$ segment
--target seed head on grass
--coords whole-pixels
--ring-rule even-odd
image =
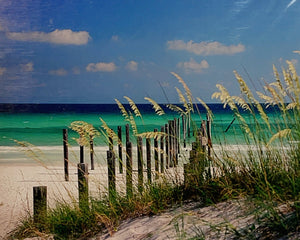
[[[148,101],[152,104],[153,108],[154,109],[156,114],[160,116],[165,114],[164,110],[163,110],[157,102],[152,99],[148,97],[143,98]]]

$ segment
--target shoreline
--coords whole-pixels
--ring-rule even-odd
[[[48,190],[48,205],[51,209],[58,201],[69,202],[77,202],[78,196],[77,167],[77,163],[79,163],[79,147],[73,147],[69,149],[69,158],[70,164],[69,170],[70,182],[65,182],[64,177],[63,146],[34,146],[45,154],[38,157],[48,157],[43,161],[36,161],[28,159],[18,147],[1,146],[0,149],[0,183],[0,239],[16,227],[21,217],[32,215],[33,195],[33,186],[47,186]],[[107,191],[107,187],[108,183],[107,176],[106,151],[108,150],[108,146],[97,146],[95,149],[95,170],[89,172],[89,188],[90,196],[100,196]],[[125,189],[125,174],[118,174],[118,164],[116,159],[116,165],[117,191],[120,192]],[[189,153],[189,145],[185,150],[181,152],[181,158],[179,166],[176,170],[182,174],[183,170],[183,163],[188,161]],[[246,145],[228,145],[228,151],[239,151],[240,149],[247,150]],[[90,166],[89,149],[85,150],[85,162]],[[214,145],[214,151],[222,151],[222,146]],[[133,159],[136,159],[136,145],[133,148]],[[5,159],[5,154],[14,156],[16,158],[11,158]],[[134,160],[134,170],[138,162]],[[24,156],[21,159],[17,156]],[[146,154],[145,147],[143,153]],[[123,162],[125,157],[123,153]],[[134,181],[137,180],[135,175]],[[172,174],[172,170],[168,173]]]
[[[78,190],[77,163],[79,163],[79,148],[73,151],[72,155],[69,150],[69,181],[65,182],[64,173],[63,150],[62,146],[48,147],[44,146],[39,149],[44,151],[44,155],[48,157],[52,157],[52,161],[40,161],[30,160],[25,156],[17,161],[9,161],[12,159],[5,160],[1,157],[0,162],[0,240],[16,227],[21,219],[33,213],[33,186],[47,186],[47,199],[48,207],[53,207],[60,202],[78,203]],[[106,156],[107,146],[95,147],[96,152],[95,161],[95,170],[90,170],[90,164],[89,151],[85,150],[85,162],[88,163],[89,171],[89,195],[92,197],[99,197],[103,194],[107,194],[108,180],[108,171],[106,161]],[[125,189],[126,173],[119,174],[118,163],[116,159],[116,183],[118,193],[124,193]],[[2,156],[4,151],[16,156],[24,155],[24,152],[19,152],[18,148],[12,147],[0,147],[0,156]],[[137,161],[134,160],[133,165],[134,171],[133,180],[134,186],[137,186]],[[137,159],[136,147],[133,150],[133,159]],[[146,171],[144,171],[144,181],[146,181]],[[181,172],[182,167],[178,167],[179,171]],[[172,174],[173,170],[166,172]],[[53,149],[58,151],[53,153]],[[146,153],[144,148],[144,154]]]

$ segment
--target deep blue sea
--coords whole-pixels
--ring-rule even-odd
[[[68,128],[73,121],[84,121],[94,125],[97,129],[101,128],[100,116],[106,122],[108,126],[117,132],[117,127],[121,125],[124,132],[126,123],[116,104],[0,104],[0,146],[13,146],[17,144],[13,140],[25,141],[37,146],[58,146],[62,145],[62,129]],[[224,109],[222,104],[208,104],[214,115],[212,127],[212,131],[213,141],[226,141],[237,144],[242,142],[243,136],[237,121],[234,122],[226,133],[225,131],[233,119],[233,114],[228,108]],[[142,122],[138,117],[136,120],[139,134],[146,131],[151,131],[155,128],[159,129],[169,120],[179,117],[178,113],[172,111],[161,105],[167,114],[160,116],[156,115],[151,104],[136,104],[144,118]],[[206,119],[206,112],[202,105],[198,105],[199,110],[192,114],[192,125],[195,124],[199,127],[202,119]],[[69,137],[71,145],[77,143],[71,139],[79,137],[77,133],[72,132],[69,128]],[[106,144],[104,137],[99,137],[95,139],[95,145],[101,146]],[[130,111],[130,106],[125,104],[125,108]],[[274,112],[269,113],[274,115]]]

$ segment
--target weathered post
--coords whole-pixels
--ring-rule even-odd
[[[171,120],[168,121],[169,137],[169,155],[168,153],[169,157],[169,167],[173,167],[174,165],[174,148],[173,148],[174,146],[173,141],[174,143],[173,138],[173,121]]]
[[[201,127],[201,142],[203,153],[207,152],[206,151],[207,141],[207,134],[206,121],[204,120],[202,120]]]
[[[164,171],[164,138],[165,137],[161,136],[160,143],[160,162],[161,168],[160,166],[161,172],[162,174]],[[161,133],[165,133],[163,132],[165,131],[163,125],[161,128]]]
[[[69,181],[69,171],[68,162],[69,164],[68,155],[68,133],[67,129],[63,129],[63,144],[64,160],[64,167],[65,181]]]
[[[175,118],[173,122],[173,126],[174,130],[173,129],[174,137],[174,166],[176,167],[178,164],[178,130],[177,119]]]
[[[80,163],[76,166],[78,166],[78,182],[79,200],[79,205],[80,209],[84,210],[88,208],[88,164],[82,163]]]
[[[207,130],[208,146],[208,157],[211,158],[211,149],[212,145],[211,134],[211,120],[209,114],[207,114]]]
[[[146,148],[147,164],[147,174],[148,184],[151,184],[152,180],[151,175],[151,140],[150,138],[146,138]]]
[[[165,145],[166,161],[166,169],[170,168],[169,167],[169,161],[170,157],[169,153],[170,155],[169,148],[169,129],[168,124],[165,124],[165,135],[166,133],[165,140]]]
[[[122,174],[123,172],[123,166],[122,151],[122,130],[121,126],[118,126],[118,142],[119,140],[118,145],[119,161],[119,173]]]
[[[187,116],[188,118],[187,125],[188,131],[187,129],[188,133],[188,138],[190,138],[190,130],[191,116],[190,111],[189,111]]]
[[[138,189],[140,193],[143,191],[143,158],[142,137],[138,137],[137,140],[137,144],[138,160]]]
[[[90,156],[91,166],[91,170],[94,170],[94,147],[93,140],[90,136]]]
[[[180,144],[181,138],[180,123],[180,118],[177,118],[177,129],[176,127],[177,135],[177,153],[180,154]]]
[[[183,143],[185,149],[186,147],[186,116],[184,115],[182,115],[182,122],[183,136]]]
[[[113,151],[109,150],[108,152],[107,150],[107,155],[108,173],[108,183],[109,195],[109,199],[113,199],[111,198],[114,197],[116,192],[116,185],[115,168],[115,157]]]
[[[133,194],[132,187],[132,144],[131,142],[127,142],[126,145],[126,191],[127,197],[132,197],[132,192]]]
[[[126,143],[130,141],[129,128],[129,124],[126,124]]]
[[[109,151],[113,151],[113,139],[112,135],[109,135]]]
[[[155,177],[157,180],[158,176],[159,169],[158,150],[158,141],[156,136],[154,139],[154,153],[155,169]],[[158,129],[154,129],[154,132],[157,133],[158,131]]]
[[[84,163],[84,146],[82,145],[80,145],[80,163]]]
[[[38,223],[39,222],[44,221],[47,213],[47,186],[35,186],[37,187],[33,187],[33,209],[34,215],[33,213],[34,218],[34,222]]]

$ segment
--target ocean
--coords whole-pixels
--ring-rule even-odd
[[[97,129],[101,129],[101,124],[100,117],[117,133],[117,126],[122,126],[125,139],[125,125],[127,124],[118,107],[117,104],[0,104],[0,160],[5,161],[9,158],[16,160],[16,156],[11,157],[9,154],[18,145],[15,141],[24,141],[41,148],[46,149],[61,149],[63,144],[62,135],[62,130],[66,128],[69,133],[69,144],[72,146],[79,146],[74,139],[78,138],[78,134],[70,129],[70,124],[74,121],[84,121],[90,123]],[[237,120],[233,121],[234,117],[232,112],[227,108],[224,109],[222,104],[208,104],[214,115],[212,126],[212,144],[244,144],[244,136]],[[139,133],[155,130],[155,128],[159,129],[168,121],[180,116],[179,114],[170,110],[163,105],[161,105],[167,114],[159,116],[153,110],[152,105],[148,104],[136,104],[142,115],[144,120],[136,119],[137,127]],[[206,109],[201,105],[197,105],[199,111],[195,111],[192,115],[192,125],[199,127],[202,119],[206,119]],[[105,138],[100,136],[94,140],[95,146],[107,146]],[[267,110],[271,120],[273,117],[275,122],[277,118],[276,110]],[[191,133],[191,138],[187,140],[187,144],[194,140]],[[124,104],[125,109],[130,110],[129,104]],[[131,134],[131,139],[134,145],[136,140]],[[249,124],[251,127],[251,121],[249,117]],[[247,119],[247,113],[243,115]]]
[[[68,129],[73,121],[84,121],[92,124],[95,128],[100,129],[102,124],[99,118],[101,117],[107,124],[111,128],[117,133],[117,126],[123,126],[124,131],[127,123],[118,108],[117,104],[0,104],[0,146],[15,146],[14,140],[21,141],[25,141],[37,146],[57,146],[62,144],[62,129],[66,128]],[[234,117],[233,113],[227,108],[224,109],[222,104],[207,104],[214,115],[212,127],[212,137],[225,139],[233,144],[236,138],[238,141],[242,137],[238,121],[235,121],[230,125]],[[159,128],[169,121],[180,115],[163,105],[162,106],[166,114],[161,116],[156,115],[151,104],[136,104],[142,115],[143,120],[136,118],[137,127],[139,132],[153,131],[154,128]],[[200,126],[202,119],[206,119],[206,111],[202,105],[197,105],[199,112],[195,110],[192,116],[192,125]],[[95,143],[99,145],[107,145],[103,138],[95,139]],[[69,139],[77,138],[78,134],[69,129]],[[275,110],[268,110],[268,115],[275,119],[277,115]],[[123,105],[129,111],[131,110],[128,104]],[[247,114],[242,115],[247,119]],[[225,132],[229,125],[231,127]]]

